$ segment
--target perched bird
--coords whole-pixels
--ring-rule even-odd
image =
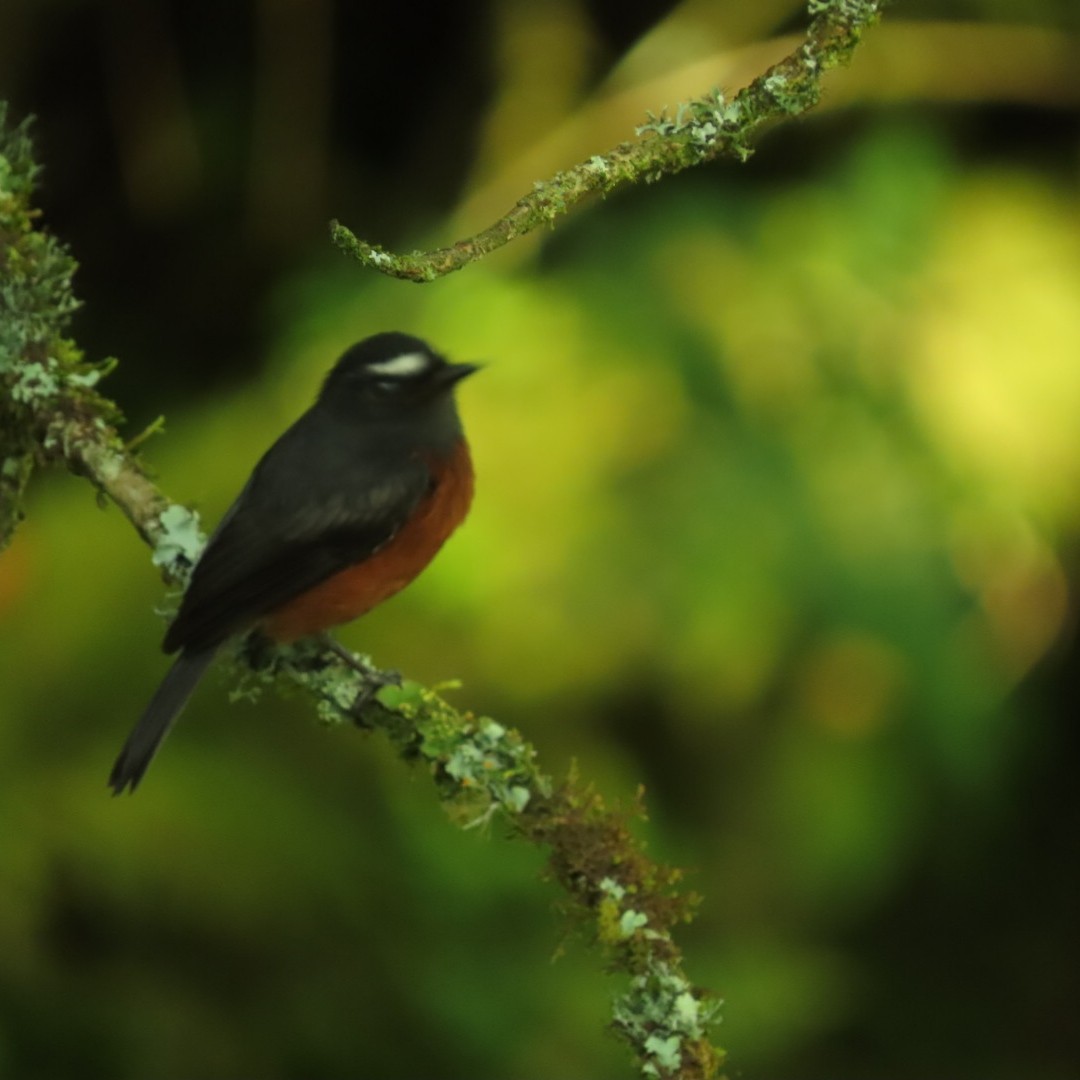
[[[468,513],[473,494],[473,467],[453,396],[455,384],[478,369],[474,364],[450,363],[417,337],[391,331],[371,336],[347,350],[327,376],[316,401],[268,450],[211,537],[195,567],[177,615],[164,637],[164,652],[179,654],[122,749],[108,780],[116,795],[135,788],[222,643],[254,629],[282,644],[358,618],[408,585],[428,564]]]

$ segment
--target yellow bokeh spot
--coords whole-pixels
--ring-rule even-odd
[[[937,258],[924,284],[925,295],[909,377],[912,392],[942,450],[965,470],[1035,511],[1057,510],[1080,485],[1080,304],[1074,288],[1080,272],[1080,230],[1075,211],[1047,189],[1018,180],[995,177],[973,184],[951,208]]]

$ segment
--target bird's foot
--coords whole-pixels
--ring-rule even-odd
[[[327,633],[322,635],[323,644],[344,663],[362,676],[362,685],[350,709],[354,722],[359,726],[368,726],[362,719],[363,712],[374,699],[380,690],[387,686],[400,686],[402,682],[402,675],[396,670],[380,670],[374,667],[346,648]]]

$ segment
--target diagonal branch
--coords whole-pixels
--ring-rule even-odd
[[[819,103],[822,75],[849,59],[864,29],[876,22],[887,0],[808,0],[812,18],[803,44],[763,73],[728,101],[719,89],[677,107],[675,118],[649,116],[648,122],[637,129],[638,140],[622,142],[604,154],[595,155],[545,181],[539,181],[505,215],[478,234],[437,250],[398,255],[361,239],[335,219],[330,225],[332,242],[363,265],[394,277],[422,284],[455,271],[542,226],[552,224],[591,194],[605,196],[634,183],[651,182],[724,156],[745,162],[752,154],[751,140],[767,125],[799,114]]]
[[[695,1079],[715,1076],[723,1056],[706,1035],[720,1005],[686,978],[671,928],[690,917],[695,898],[676,894],[679,873],[651,862],[629,829],[630,812],[607,808],[599,796],[572,777],[557,785],[537,766],[535,750],[516,732],[491,719],[456,710],[434,692],[411,682],[391,688],[367,658],[353,657],[351,664],[316,640],[262,653],[255,642],[242,642],[236,651],[238,694],[251,694],[282,683],[301,684],[322,718],[334,723],[351,722],[386,733],[405,760],[423,762],[452,817],[467,827],[501,817],[512,835],[547,848],[549,874],[565,890],[569,912],[586,928],[613,970],[629,975],[629,985],[615,1000],[611,1024],[633,1051],[644,1076]],[[119,411],[94,388],[111,365],[91,365],[64,332],[76,302],[70,285],[75,263],[61,243],[33,227],[37,214],[30,203],[36,171],[26,124],[5,129],[6,106],[0,101],[0,550],[9,541],[23,514],[23,495],[34,468],[58,464],[89,480],[104,498],[117,505],[153,550],[153,561],[171,581],[184,581],[203,544],[196,515],[166,498],[118,436]]]
[[[516,836],[549,849],[549,873],[566,892],[569,911],[586,927],[612,969],[629,977],[629,985],[613,1004],[612,1027],[631,1048],[643,1077],[689,1080],[716,1076],[724,1055],[707,1037],[720,1003],[688,981],[671,930],[690,917],[697,898],[678,894],[679,872],[652,863],[630,831],[631,812],[607,808],[600,797],[572,776],[558,786],[538,768],[535,751],[518,733],[489,718],[456,710],[434,692],[411,682],[391,688],[366,657],[349,662],[316,641],[262,654],[248,641],[236,650],[239,695],[283,682],[302,684],[327,722],[349,721],[385,732],[405,760],[423,762],[452,817],[468,827],[500,816]],[[58,241],[37,229],[31,201],[36,170],[26,124],[6,130],[6,107],[0,101],[0,552],[22,518],[25,489],[35,467],[60,464],[88,480],[123,512],[153,552],[153,560],[168,580],[184,581],[203,544],[197,516],[159,491],[117,432],[120,411],[94,388],[111,365],[87,363],[77,345],[63,334],[77,304],[70,286],[76,263]],[[540,225],[553,222],[590,194],[606,195],[629,183],[654,180],[719,157],[749,158],[751,140],[768,123],[803,112],[818,101],[822,73],[847,59],[864,29],[876,20],[886,0],[808,0],[812,18],[804,44],[728,101],[717,91],[679,107],[674,117],[651,117],[630,141],[539,184],[501,219],[478,235],[437,251],[397,257],[363,241],[335,221],[333,242],[366,265],[407,280],[427,281],[460,268]]]

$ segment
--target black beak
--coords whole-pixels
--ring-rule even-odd
[[[480,370],[482,365],[467,363],[448,363],[439,373],[438,380],[440,385],[448,387],[457,383],[472,374]]]

